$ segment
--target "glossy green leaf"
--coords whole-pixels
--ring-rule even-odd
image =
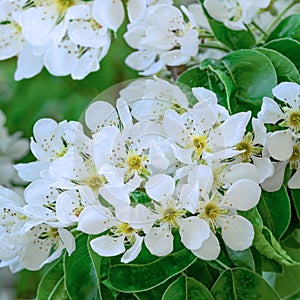
[[[279,294],[282,298],[292,295],[298,292],[300,292],[300,266],[284,266],[283,275],[278,275],[276,279],[275,286],[275,288]],[[299,248],[297,249],[287,249],[289,255],[294,259],[300,261],[300,255]],[[295,298],[298,299],[300,298]]]
[[[267,40],[267,42],[273,40],[281,38],[291,38],[300,41],[300,25],[299,27],[300,21],[300,14],[294,14],[289,16],[282,20],[269,36]]]
[[[296,212],[297,215],[299,220],[300,220],[300,190],[298,189],[291,189],[290,191],[292,202],[293,200],[293,204],[295,208]]]
[[[147,194],[143,192],[137,191],[135,191],[130,193],[130,198],[135,202],[141,204],[147,203],[151,202],[151,200]]]
[[[272,97],[272,90],[277,83],[277,77],[275,69],[270,60],[264,55],[254,50],[239,50],[231,53],[222,58],[223,63],[228,75],[230,75],[232,80],[235,84],[237,89],[234,100],[231,104],[232,111],[235,112],[251,110],[254,117],[259,110],[260,110],[263,96]]]
[[[211,267],[207,262],[199,259],[197,259],[197,261],[190,266],[186,271],[187,276],[195,279],[203,284],[209,289],[211,288],[216,280],[219,276],[220,272],[215,268]]]
[[[231,249],[228,247],[226,247],[226,248],[229,258],[232,262],[235,267],[243,267],[251,270],[255,270],[255,266],[254,259],[252,253],[250,249],[248,249],[241,251],[235,251]]]
[[[37,291],[37,295],[36,299],[39,300],[65,300],[69,299],[69,298],[64,285],[64,280],[63,259],[61,258],[53,264],[45,274],[41,280]]]
[[[162,300],[188,300],[186,299],[192,300],[196,300],[200,299],[205,300],[213,300],[213,298],[211,294],[207,288],[201,283],[193,278],[189,278],[185,276],[181,276],[174,282],[168,287],[163,296]]]
[[[65,282],[67,290],[69,295],[72,300],[79,300],[83,299],[88,300],[97,299],[101,299],[99,291],[100,291],[99,281],[95,270],[95,266],[100,266],[91,259],[88,248],[88,235],[82,234],[76,237],[76,250],[69,256],[66,254],[64,258],[65,270]]]
[[[284,186],[278,191],[274,192],[270,192],[262,191],[261,198],[257,206],[264,223],[272,232],[276,239],[281,239],[280,238],[284,233],[288,227],[291,217],[291,209],[290,200],[285,187]]]
[[[161,284],[173,276],[183,271],[196,260],[195,256],[191,252],[184,248],[164,257],[156,258],[154,261],[143,264],[118,264],[111,267],[109,271],[109,279],[113,288],[120,291],[127,292],[138,292],[150,289]]]
[[[284,38],[280,39],[274,40],[264,45],[264,48],[272,49],[282,54],[292,61],[296,67],[299,72],[300,70],[300,42],[297,41],[293,39],[287,38]]]
[[[285,81],[293,81],[299,83],[300,83],[300,75],[296,67],[292,62],[292,61],[280,53],[276,51],[271,49],[261,48],[257,48],[256,51],[260,52],[268,57],[271,61],[276,71],[278,79],[278,83]]]
[[[267,228],[265,227],[260,235],[255,237],[253,244],[258,251],[263,255],[270,259],[272,259],[281,264],[290,266],[295,265],[299,265],[299,263],[294,261],[286,252],[277,241],[272,234],[272,232]]]
[[[187,95],[189,99],[191,99],[190,103],[193,104],[197,102],[197,101],[191,92],[191,87],[203,87],[208,89],[216,93],[219,103],[231,111],[230,103],[230,99],[232,94],[235,89],[235,85],[229,76],[228,76],[221,70],[213,66],[208,63],[207,65],[202,65],[201,68],[197,67],[187,71],[178,78],[177,83],[183,90]]]
[[[266,299],[271,300],[276,300],[280,299],[278,295],[268,284],[263,278],[252,271],[247,269],[239,268],[234,268],[236,269],[227,270],[222,273],[211,290],[215,300],[222,300],[226,299],[235,300],[240,300],[244,299],[251,300],[262,300]]]

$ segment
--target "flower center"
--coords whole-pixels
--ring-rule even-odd
[[[236,150],[241,151],[245,151],[240,154],[242,161],[243,162],[250,162],[251,160],[251,156],[254,155],[259,155],[261,152],[261,148],[259,147],[255,147],[253,144],[253,134],[249,132],[250,133],[247,133],[242,141],[236,145]]]
[[[63,13],[69,8],[75,4],[75,0],[54,0],[54,2],[56,6],[59,13]]]
[[[286,121],[289,127],[296,132],[299,132],[300,130],[300,109],[297,111],[291,110],[291,111],[287,113],[287,117]]]
[[[99,174],[95,174],[89,177],[84,180],[84,183],[94,191],[98,191],[103,185],[105,183],[105,179],[104,176],[98,175]]]
[[[174,207],[167,207],[162,213],[163,218],[162,216],[161,222],[165,222],[170,223],[173,227],[178,228],[177,219],[182,217],[185,213],[185,210],[178,210]]]
[[[203,135],[198,135],[200,136],[194,136],[192,139],[192,145],[193,145],[196,157],[198,160],[202,155],[205,150],[206,151],[211,152],[210,148],[208,147],[208,143],[207,136]]]
[[[137,154],[130,154],[127,156],[126,163],[131,171],[132,170],[137,171],[141,169],[142,165],[142,156]]]
[[[134,240],[134,234],[136,231],[135,229],[131,227],[128,223],[124,222],[122,222],[114,227],[112,231],[113,231],[113,233],[119,236],[124,235],[125,235],[128,241],[132,244]]]
[[[204,206],[201,213],[200,212],[200,217],[208,221],[213,228],[215,228],[215,225],[217,217],[228,213],[228,209],[222,208],[217,205],[214,201],[211,201]]]

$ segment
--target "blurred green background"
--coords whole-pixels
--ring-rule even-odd
[[[17,131],[22,131],[24,136],[28,138],[32,136],[32,129],[35,122],[39,119],[45,117],[50,117],[57,121],[66,120],[78,120],[86,107],[99,93],[121,82],[135,78],[139,75],[134,71],[125,66],[124,60],[131,50],[125,43],[122,36],[125,31],[125,25],[118,32],[119,38],[112,41],[111,47],[107,55],[101,62],[101,67],[99,71],[88,75],[84,80],[78,81],[72,80],[70,76],[66,77],[55,77],[50,75],[45,69],[35,77],[17,82],[13,78],[16,67],[16,58],[0,62],[0,109],[3,110],[7,117],[6,126],[11,134]],[[31,299],[35,298],[37,286],[42,275],[45,270],[37,272],[30,272],[25,270],[10,277],[10,273],[5,270],[1,272],[6,281],[0,280],[0,300],[25,299]],[[5,290],[5,283],[8,290],[14,288],[13,294],[6,296],[1,291]],[[33,156],[29,154],[23,161],[29,161],[33,159]]]

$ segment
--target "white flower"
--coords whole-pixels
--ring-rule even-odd
[[[82,125],[78,122],[69,122],[65,121],[58,123],[51,119],[41,119],[36,122],[33,129],[34,137],[31,141],[31,150],[33,154],[38,160],[35,162],[18,164],[15,167],[19,173],[20,177],[25,180],[30,181],[40,178],[41,174],[41,171],[48,169],[52,162],[59,158],[64,156],[67,152],[74,151],[72,150],[79,152],[88,150],[89,138],[84,135]]]
[[[125,61],[131,68],[141,71],[140,74],[145,76],[152,75],[157,73],[167,66],[177,66],[186,64],[190,62],[191,58],[196,56],[198,52],[199,41],[198,37],[197,24],[190,19],[187,24],[181,11],[173,5],[156,3],[156,4],[147,6],[143,18],[139,18],[139,22],[133,22],[128,25],[128,30],[125,34],[124,37],[129,46],[138,50],[128,56]],[[188,13],[187,17],[190,18],[192,15]]]
[[[297,135],[300,131],[300,85],[296,83],[288,82],[283,82],[278,85],[272,90],[274,96],[281,101],[283,107],[279,106],[274,100],[266,97],[263,100],[261,111],[258,114],[258,118],[264,123],[275,124],[282,120],[283,120],[279,125],[284,128],[288,128]]]
[[[101,256],[113,256],[124,253],[121,259],[122,262],[127,263],[135,259],[141,250],[143,239],[143,237],[139,235],[143,223],[149,222],[146,217],[148,213],[144,214],[147,209],[141,205],[138,205],[134,208],[130,208],[135,211],[134,216],[140,216],[139,221],[135,218],[131,220],[126,217],[123,221],[120,214],[118,217],[114,217],[109,209],[99,205],[91,206],[84,209],[81,214],[79,220],[78,229],[86,233],[93,234],[99,234],[109,229],[109,233],[96,238],[91,241],[91,246],[93,250]],[[142,209],[143,215],[137,211]],[[130,247],[126,250],[125,245]],[[148,214],[151,214],[150,210]]]
[[[173,249],[173,241],[172,228],[178,228],[182,243],[190,250],[195,250],[201,247],[204,241],[208,239],[209,235],[209,228],[206,222],[195,216],[187,217],[186,216],[187,211],[183,208],[185,207],[180,195],[175,193],[175,180],[170,176],[162,174],[157,174],[149,179],[145,186],[146,191],[150,198],[156,201],[156,211],[160,214],[159,219],[159,227],[153,227],[151,231],[145,236],[145,244],[151,253],[158,256],[168,255]]]
[[[224,25],[234,30],[241,30],[246,29],[245,24],[250,24],[252,20],[255,15],[260,9],[265,8],[270,4],[270,0],[255,1],[253,0],[205,0],[204,5],[211,17],[215,19],[224,23]]]

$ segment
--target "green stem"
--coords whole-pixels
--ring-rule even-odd
[[[229,270],[230,268],[222,262],[220,260],[216,259],[217,260],[213,260],[226,270]]]
[[[268,36],[270,32],[273,27],[281,18],[296,2],[294,1],[292,1],[281,13],[277,15],[277,16],[266,29],[265,32]],[[259,39],[257,43],[258,44],[264,39],[265,35],[266,34],[262,34]]]
[[[252,25],[258,30],[263,34],[261,35],[268,36],[268,33],[267,35],[266,31],[263,30],[256,22],[252,21]]]
[[[229,49],[226,48],[216,44],[211,43],[207,43],[205,44],[201,44],[200,46],[201,48],[205,48],[216,49],[221,50],[225,52],[229,52]]]

